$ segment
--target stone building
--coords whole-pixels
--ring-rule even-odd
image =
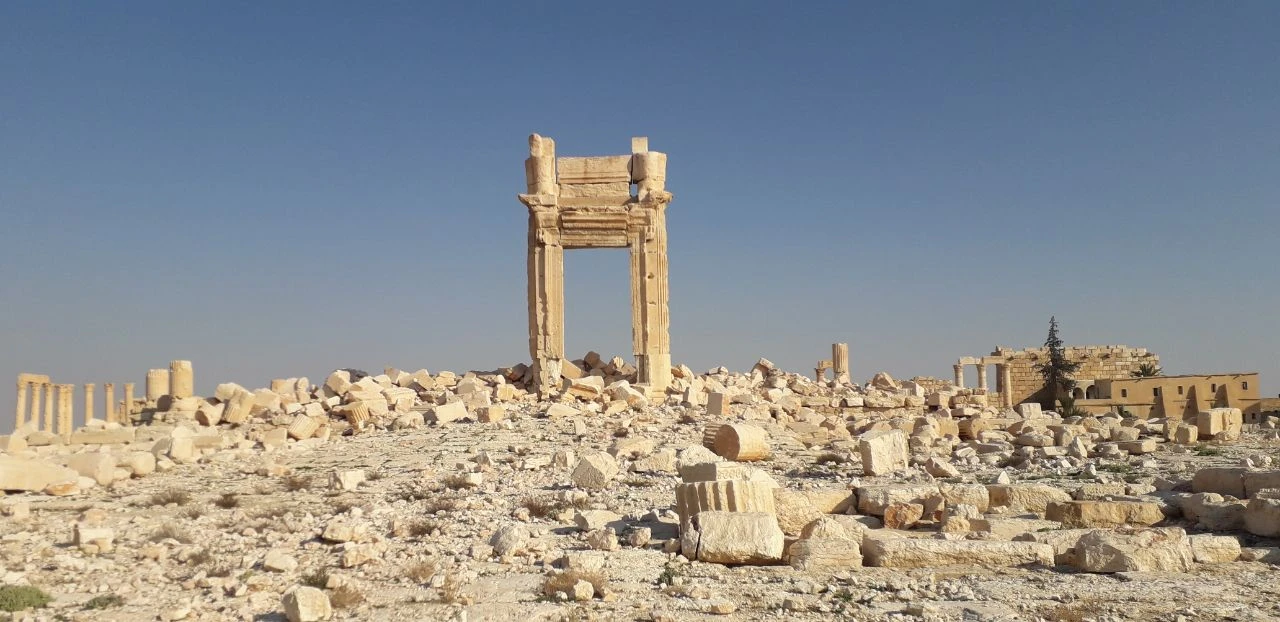
[[[1009,407],[1026,402],[1050,402],[1050,397],[1044,389],[1044,382],[1037,366],[1049,360],[1046,348],[1028,348],[1021,350],[1000,346],[989,354],[981,357],[961,357],[954,366],[955,385],[965,387],[964,371],[967,366],[977,367],[978,389],[987,391],[989,403]],[[1097,380],[1110,380],[1127,379],[1144,364],[1159,365],[1159,356],[1143,348],[1133,348],[1121,345],[1075,346],[1064,348],[1068,360],[1079,363],[1080,367],[1075,375],[1083,397],[1087,387]],[[995,372],[994,388],[988,381],[988,370],[994,368]]]
[[[1136,416],[1165,416],[1165,412],[1191,413],[1214,407],[1233,407],[1249,413],[1259,409],[1258,373],[1254,372],[1200,375],[1133,377],[1142,366],[1159,366],[1159,356],[1145,348],[1134,348],[1122,345],[1068,346],[1063,350],[1068,360],[1080,364],[1073,377],[1077,383],[1072,393],[1077,407],[1099,414],[1123,409]],[[1001,346],[983,357],[961,357],[954,366],[955,385],[965,387],[964,371],[969,366],[977,367],[978,389],[986,392],[988,403],[1009,407],[1028,402],[1047,404],[1051,401],[1038,367],[1048,361],[1048,350],[1042,347],[1017,350]],[[994,388],[988,381],[989,369],[995,369]]]

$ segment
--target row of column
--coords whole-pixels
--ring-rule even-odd
[[[1002,397],[1003,406],[1012,408],[1011,373],[1008,365],[996,363],[997,375],[997,391]],[[984,391],[988,391],[987,364],[983,362],[972,363],[977,367],[978,389]],[[964,377],[964,363],[958,363],[953,366],[954,376],[954,383],[957,387],[965,388]]]
[[[75,385],[52,383],[47,376],[28,374],[19,374],[16,386],[17,400],[15,416],[15,429],[25,427],[30,421],[37,430],[68,436],[74,428],[75,417],[74,400]],[[134,383],[123,384],[125,396],[123,408],[116,408],[114,383],[104,383],[104,394],[106,422],[129,423],[132,413]],[[84,401],[85,421],[94,418],[96,384],[84,384]]]

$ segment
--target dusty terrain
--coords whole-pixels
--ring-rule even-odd
[[[883,620],[1266,620],[1280,617],[1277,543],[1239,529],[1219,531],[1244,545],[1236,562],[1191,564],[1187,571],[1084,572],[1065,564],[952,564],[920,568],[850,567],[799,571],[784,563],[732,566],[683,558],[675,500],[680,465],[706,459],[701,437],[708,425],[744,421],[767,431],[771,457],[751,464],[783,489],[845,491],[856,513],[859,489],[882,484],[1050,484],[1079,498],[1143,500],[1161,505],[1161,525],[1208,533],[1180,513],[1197,469],[1216,466],[1264,468],[1280,451],[1270,426],[1246,425],[1239,439],[1177,444],[1159,436],[1159,422],[1135,422],[1145,438],[1158,438],[1157,450],[1139,455],[1110,450],[1092,433],[1088,457],[1032,455],[1006,431],[984,432],[983,443],[1002,445],[976,459],[961,450],[981,443],[947,437],[912,441],[910,466],[882,476],[866,476],[857,431],[871,422],[910,418],[909,409],[828,413],[855,430],[818,435],[762,388],[780,383],[789,393],[806,380],[764,369],[758,378],[724,376],[714,387],[746,387],[722,415],[709,415],[704,405],[674,392],[662,404],[636,399],[625,409],[609,407],[609,397],[558,399],[578,413],[561,414],[530,395],[516,395],[494,421],[461,420],[437,422],[430,412],[458,391],[456,379],[419,391],[408,416],[393,410],[358,430],[347,428],[337,406],[326,415],[330,428],[306,440],[265,438],[291,421],[284,411],[261,410],[242,425],[201,426],[189,411],[154,412],[126,444],[40,444],[37,432],[13,458],[65,464],[70,456],[100,452],[121,463],[141,452],[159,457],[155,473],[133,466],[59,494],[12,492],[0,502],[9,515],[0,520],[4,585],[35,585],[54,599],[45,607],[12,614],[22,620],[286,620],[286,592],[313,585],[330,600],[334,619],[387,620]],[[1037,512],[993,505],[982,514],[996,526],[986,533],[940,534],[940,514],[914,521],[904,529],[869,528],[863,535],[863,555],[876,532],[925,539],[1012,540],[1017,532],[1043,533],[1060,529]],[[619,470],[600,490],[574,484],[574,470],[583,456],[613,450]],[[169,443],[194,431],[202,439],[193,456],[169,457]],[[930,457],[944,459],[956,472],[936,478],[921,466]],[[878,391],[869,384],[850,391],[872,397]],[[830,388],[801,390],[828,396]],[[485,391],[501,384],[488,376]]]

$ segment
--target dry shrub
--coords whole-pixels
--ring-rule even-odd
[[[170,539],[185,544],[190,544],[193,540],[187,533],[174,524],[170,523],[164,525],[151,534],[149,538],[151,542],[160,542]]]
[[[214,500],[213,504],[220,508],[227,509],[235,508],[239,506],[239,497],[233,493],[223,493],[220,497]]]
[[[282,480],[282,485],[286,491],[293,492],[311,488],[313,483],[311,476],[303,475],[289,475]]]
[[[165,491],[153,494],[148,500],[147,505],[154,506],[163,506],[171,504],[180,505],[184,505],[191,501],[191,496],[187,491],[179,489],[170,489]]]
[[[461,505],[461,500],[450,497],[439,497],[430,500],[425,504],[423,508],[426,513],[433,514],[440,512],[452,512],[457,510]]]
[[[331,591],[329,596],[331,605],[337,609],[348,609],[356,606],[360,604],[364,601],[364,596],[360,591],[349,585],[344,584]]]
[[[440,602],[448,604],[461,603],[465,603],[470,600],[462,593],[462,582],[460,576],[452,572],[447,572],[442,585],[439,589],[439,598]]]
[[[423,584],[429,582],[438,570],[438,563],[434,560],[427,560],[414,563],[408,566],[404,570],[405,577],[416,583]]]

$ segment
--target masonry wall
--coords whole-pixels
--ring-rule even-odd
[[[1159,356],[1143,348],[1134,348],[1120,345],[1110,346],[1075,346],[1064,348],[1068,360],[1080,363],[1080,367],[1073,377],[1079,382],[1086,383],[1096,380],[1127,379],[1144,363],[1159,365]],[[1044,380],[1036,366],[1048,362],[1048,351],[1044,348],[1029,348],[1021,350],[998,348],[992,356],[1005,358],[1009,371],[1013,403],[1034,402],[1047,402],[1049,398],[1048,392],[1044,390]]]

